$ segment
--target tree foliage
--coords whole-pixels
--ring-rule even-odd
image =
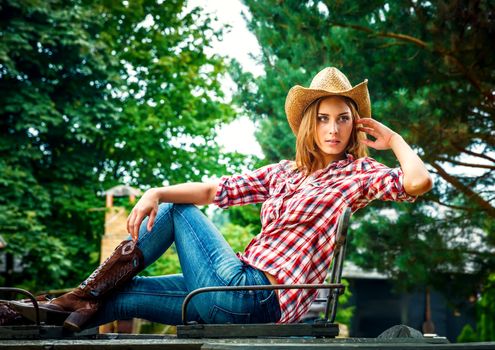
[[[433,199],[450,204],[455,203],[467,210],[481,210],[491,217],[495,216],[493,205],[494,186],[492,172],[495,168],[493,156],[495,141],[493,137],[495,100],[492,93],[494,84],[495,48],[490,44],[495,30],[493,19],[495,5],[488,1],[411,2],[407,1],[370,1],[366,3],[330,1],[288,1],[280,2],[245,0],[253,16],[248,25],[260,41],[263,54],[260,60],[266,68],[266,75],[257,80],[239,73],[237,79],[242,87],[241,101],[254,118],[261,119],[260,138],[264,152],[272,160],[292,156],[294,140],[286,123],[283,107],[287,90],[295,84],[309,85],[310,80],[323,66],[332,65],[342,68],[354,84],[368,77],[372,96],[373,116],[401,132],[408,141],[418,146],[424,158],[449,185]],[[446,170],[448,166],[464,165],[483,171],[476,176],[454,176]],[[274,148],[269,142],[275,138],[282,144]],[[470,161],[460,161],[461,155],[476,157]]]
[[[232,119],[235,113],[222,99],[219,81],[226,69],[223,58],[204,51],[221,33],[212,29],[211,21],[197,8],[185,12],[184,1],[178,0],[159,2],[146,0],[138,1],[24,1],[4,0],[0,5],[0,171],[0,233],[8,242],[7,251],[23,258],[24,274],[15,276],[13,283],[36,289],[73,286],[89,273],[97,262],[99,238],[103,230],[103,199],[99,197],[103,190],[120,183],[143,187],[193,180],[224,173],[227,162],[234,166],[240,161],[239,156],[221,153],[214,141],[217,126]],[[88,265],[88,255],[93,257]]]
[[[351,237],[352,248],[349,254],[350,259],[365,269],[384,271],[394,279],[396,288],[400,290],[413,290],[418,287],[428,285],[438,290],[448,291],[452,303],[463,302],[466,296],[474,295],[476,288],[482,288],[481,283],[488,274],[495,263],[493,254],[484,247],[484,232],[480,230],[477,223],[449,212],[442,216],[432,216],[428,206],[416,206],[402,203],[394,205],[398,210],[391,209],[385,210],[373,207],[368,210],[364,218],[353,227]]]
[[[477,302],[476,309],[477,318],[476,329],[474,330],[470,325],[466,325],[463,329],[457,340],[459,342],[470,342],[491,341],[495,340],[495,275],[491,275],[484,287],[483,293]]]

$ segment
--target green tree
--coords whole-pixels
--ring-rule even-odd
[[[485,285],[481,296],[477,302],[476,309],[477,318],[476,329],[475,331],[470,325],[466,325],[463,329],[457,340],[459,342],[468,342],[491,341],[495,340],[495,275],[492,274]]]
[[[186,13],[183,1],[84,1],[23,1],[5,0],[0,5],[0,181],[0,232],[8,243],[7,250],[23,259],[24,273],[15,276],[12,283],[34,289],[40,289],[73,286],[89,273],[96,264],[99,238],[103,230],[102,208],[103,200],[97,196],[104,190],[118,183],[127,183],[141,188],[192,180],[226,172],[226,164],[232,169],[242,160],[238,155],[222,154],[214,141],[215,127],[234,118],[233,110],[223,101],[219,81],[226,68],[222,57],[208,54],[204,51],[221,33],[212,29],[211,20],[203,15],[198,7]]]
[[[416,260],[414,275],[408,277],[411,286],[417,283],[435,284],[447,272],[466,272],[468,266],[474,267],[477,283],[471,284],[472,289],[478,289],[495,266],[492,252],[495,244],[495,190],[493,172],[495,168],[493,131],[494,127],[494,84],[495,48],[491,43],[494,31],[495,3],[488,1],[369,1],[365,2],[319,1],[276,1],[244,0],[250,11],[248,26],[258,39],[262,50],[259,62],[265,67],[265,75],[255,78],[234,64],[232,74],[239,87],[237,101],[259,126],[257,137],[268,162],[294,158],[295,139],[286,121],[284,106],[286,94],[293,85],[309,86],[310,79],[325,66],[336,66],[346,73],[353,85],[369,78],[373,116],[400,133],[418,152],[435,175],[435,189],[415,204],[413,209],[402,205],[377,202],[355,216],[354,220],[361,225],[350,248],[359,253],[350,255],[364,266],[358,254],[371,258],[370,264],[397,277],[409,271],[411,258]],[[371,156],[391,166],[399,165],[392,153],[371,151]],[[377,210],[392,207],[398,221],[383,216],[387,211],[381,211],[381,220],[359,220],[364,215],[377,216]],[[473,241],[473,235],[481,239],[480,250],[461,240]],[[387,260],[380,261],[382,252],[387,252]],[[370,246],[381,245],[379,250],[371,250]],[[426,256],[425,249],[436,253]]]

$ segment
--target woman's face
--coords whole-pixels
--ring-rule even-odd
[[[344,153],[350,139],[353,127],[353,121],[350,107],[345,102],[343,98],[336,96],[332,96],[321,100],[317,113],[316,130],[316,142],[323,154],[325,159],[325,163],[328,164],[336,160],[345,159]]]

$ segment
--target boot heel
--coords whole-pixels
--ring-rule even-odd
[[[77,311],[73,311],[65,320],[63,326],[64,328],[69,330],[73,332],[80,332],[82,327],[87,323],[93,314],[91,314],[81,313]]]

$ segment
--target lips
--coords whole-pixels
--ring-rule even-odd
[[[338,140],[325,140],[325,143],[328,144],[332,145],[336,145],[341,142]]]

